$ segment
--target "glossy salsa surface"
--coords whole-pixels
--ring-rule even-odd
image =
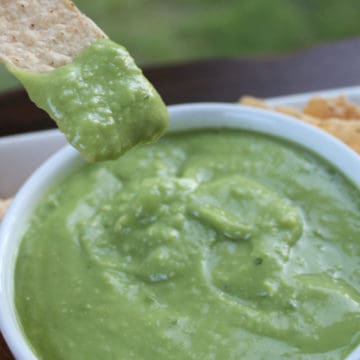
[[[38,107],[44,109],[57,124],[59,128],[65,135],[68,141],[72,145],[88,160],[97,161],[115,159],[131,148],[137,145],[156,141],[165,131],[168,125],[169,117],[166,107],[159,95],[143,74],[125,48],[107,39],[96,41],[78,55],[71,63],[46,73],[34,73],[12,66],[8,65],[9,70],[22,82],[30,97]]]
[[[29,342],[40,359],[335,359],[345,358],[360,341],[360,272],[359,267],[360,191],[325,161],[295,145],[258,134],[234,130],[202,130],[168,135],[156,144],[138,147],[115,161],[85,165],[72,173],[45,196],[31,219],[20,248],[16,266],[15,291],[18,315]]]

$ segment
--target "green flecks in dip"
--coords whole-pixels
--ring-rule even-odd
[[[29,225],[20,248],[16,269],[15,290],[17,311],[26,336],[41,359],[258,359],[343,359],[358,344],[360,337],[359,253],[360,201],[359,191],[328,164],[302,149],[276,139],[246,132],[221,130],[168,135],[155,145],[140,146],[114,162],[86,165],[69,176],[43,199]]]
[[[22,82],[30,97],[38,106],[46,111],[56,122],[71,144],[80,151],[83,156],[90,160],[103,160],[116,158],[137,144],[153,142],[163,134],[168,124],[168,112],[159,95],[142,73],[126,50],[122,47],[107,39],[103,39],[95,42],[80,54],[69,64],[47,73],[34,73],[9,65],[9,70]]]

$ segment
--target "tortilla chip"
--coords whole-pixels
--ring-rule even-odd
[[[335,98],[330,98],[314,97],[309,100],[304,109],[304,113],[321,119],[329,119],[333,118],[342,119],[360,119],[360,107],[353,103],[349,101],[343,96],[340,96]]]
[[[355,151],[360,154],[360,108],[343,97],[333,98],[334,99],[313,98],[306,104],[304,111],[294,108],[286,106],[271,106],[263,100],[248,96],[245,96],[240,99],[241,104],[260,108],[278,112],[288,115],[318,127],[340,139]],[[340,117],[333,116],[335,114]],[[357,116],[356,119],[352,117]]]
[[[243,96],[242,98],[241,96],[240,103],[243,105],[249,106],[266,109],[271,109],[273,108],[269,105],[263,100],[255,97],[249,96]]]
[[[348,120],[344,121],[344,119],[338,119],[334,118],[332,119],[328,119],[324,121],[319,122],[318,127],[319,127],[341,140],[354,150],[360,155],[360,119],[356,120]]]
[[[0,8],[0,60],[34,72],[46,72],[71,62],[74,57],[93,42],[98,39],[107,37],[102,30],[91,20],[81,13],[71,1],[67,0],[2,0]]]
[[[310,123],[316,123],[316,119],[310,116],[304,114],[302,111],[292,107],[280,105],[278,106],[272,106],[265,102],[264,100],[250,96],[245,96],[241,97],[240,102],[243,105],[250,106],[274,111],[300,119]]]
[[[11,198],[5,199],[5,200],[0,198],[0,222],[3,217],[12,200]]]

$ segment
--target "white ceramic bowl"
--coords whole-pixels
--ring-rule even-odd
[[[273,135],[301,145],[317,154],[331,163],[360,188],[360,157],[348,147],[333,137],[307,124],[279,114],[238,105],[222,104],[194,104],[170,106],[171,122],[170,131],[200,128],[240,128]],[[70,171],[81,164],[82,160],[76,151],[70,146],[66,146],[47,161],[34,173],[22,187],[16,196],[2,223],[0,230],[0,327],[3,335],[15,357],[20,360],[37,360],[21,330],[16,314],[14,300],[14,269],[18,249],[28,218],[45,192],[57,181],[65,176]],[[347,360],[360,360],[360,345],[348,358]]]

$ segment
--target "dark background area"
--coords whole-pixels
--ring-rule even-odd
[[[247,57],[252,56],[264,57],[304,48],[320,43],[360,35],[360,1],[356,0],[178,0],[74,0],[80,9],[97,22],[112,39],[128,48],[138,64],[142,66],[188,61],[197,59]],[[17,81],[0,66],[0,92],[18,86]]]

